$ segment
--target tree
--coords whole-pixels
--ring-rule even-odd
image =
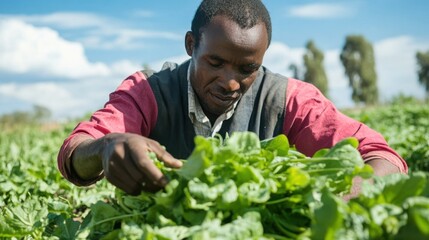
[[[291,72],[292,70],[293,76],[291,76],[295,79],[301,79],[300,76],[300,70],[297,64],[293,63],[291,63],[288,68]]]
[[[421,84],[425,87],[426,97],[427,98],[429,98],[429,51],[425,52],[427,53],[421,52],[417,52],[416,56],[418,65],[418,76],[420,84]]]
[[[349,84],[352,88],[352,98],[355,103],[359,103],[362,102],[366,104],[374,104],[378,102],[377,75],[375,69],[375,62],[373,48],[371,44],[363,36],[355,35],[347,36],[345,44],[340,55],[340,58],[345,69],[345,73],[349,79]]]
[[[323,65],[324,53],[315,46],[314,42],[310,40],[306,45],[307,51],[304,56],[304,63],[306,70],[303,80],[316,86],[324,95],[328,95],[328,82],[326,74]]]

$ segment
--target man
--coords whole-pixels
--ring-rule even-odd
[[[66,178],[77,185],[89,185],[105,176],[111,183],[131,194],[137,194],[143,191],[156,191],[165,186],[167,180],[149,158],[148,152],[152,152],[168,166],[175,168],[182,167],[179,159],[187,158],[193,149],[193,140],[196,135],[211,136],[217,133],[224,134],[236,131],[254,131],[262,140],[283,133],[298,150],[310,156],[319,149],[332,146],[345,137],[354,136],[360,141],[359,150],[367,164],[373,167],[377,175],[408,171],[404,160],[389,147],[381,135],[362,124],[343,115],[312,85],[272,73],[262,66],[263,58],[271,39],[271,23],[268,11],[260,0],[206,0],[201,3],[192,22],[192,31],[187,32],[185,38],[185,49],[191,59],[179,65],[167,63],[160,72],[137,72],[126,79],[110,97],[104,108],[94,113],[89,121],[81,122],[65,141],[58,156],[59,169]]]

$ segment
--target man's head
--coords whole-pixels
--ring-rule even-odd
[[[261,22],[264,23],[267,31],[268,39],[268,44],[270,44],[272,32],[271,20],[268,12],[261,0],[203,0],[199,6],[194,16],[192,23],[191,28],[195,41],[195,48],[199,47],[199,42],[201,34],[205,27],[212,21],[213,17],[220,15],[226,16],[231,20],[238,24],[243,29],[250,28]]]
[[[190,68],[190,81],[204,112],[212,122],[219,116],[232,108],[241,97],[250,87],[258,76],[258,71],[262,64],[264,55],[269,45],[271,30],[268,13],[259,0],[205,0],[201,5],[193,22],[193,30],[186,33],[185,44],[187,54],[192,57]]]

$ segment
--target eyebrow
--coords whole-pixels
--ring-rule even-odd
[[[252,63],[248,64],[243,65],[245,66],[255,68],[259,68],[260,66],[260,64],[256,63]]]
[[[211,58],[209,59],[225,62],[229,62],[219,56],[215,54],[212,54],[207,57],[209,58]],[[240,65],[241,67],[246,66],[244,67],[258,68],[262,65],[257,63],[256,63],[252,62],[254,63],[242,64]]]
[[[211,55],[207,56],[211,59],[215,60],[227,62],[222,58],[217,55],[213,54]]]

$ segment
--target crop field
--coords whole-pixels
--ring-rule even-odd
[[[399,174],[381,178],[374,178],[372,183],[365,183],[360,196],[345,202],[341,197],[350,189],[352,177],[372,178],[372,168],[362,164],[355,138],[346,139],[330,149],[322,149],[311,157],[305,157],[291,146],[283,135],[263,142],[251,133],[237,133],[226,139],[212,139],[196,138],[196,148],[180,170],[169,169],[153,158],[158,165],[171,181],[164,190],[154,194],[144,193],[138,196],[130,196],[110,185],[105,179],[90,187],[76,187],[64,179],[58,171],[56,159],[59,148],[77,122],[72,122],[49,128],[38,126],[17,126],[0,128],[0,239],[429,239],[429,104],[399,104],[391,105],[345,111],[346,114],[365,123],[383,134],[388,142],[408,163],[410,170],[408,175]]]

